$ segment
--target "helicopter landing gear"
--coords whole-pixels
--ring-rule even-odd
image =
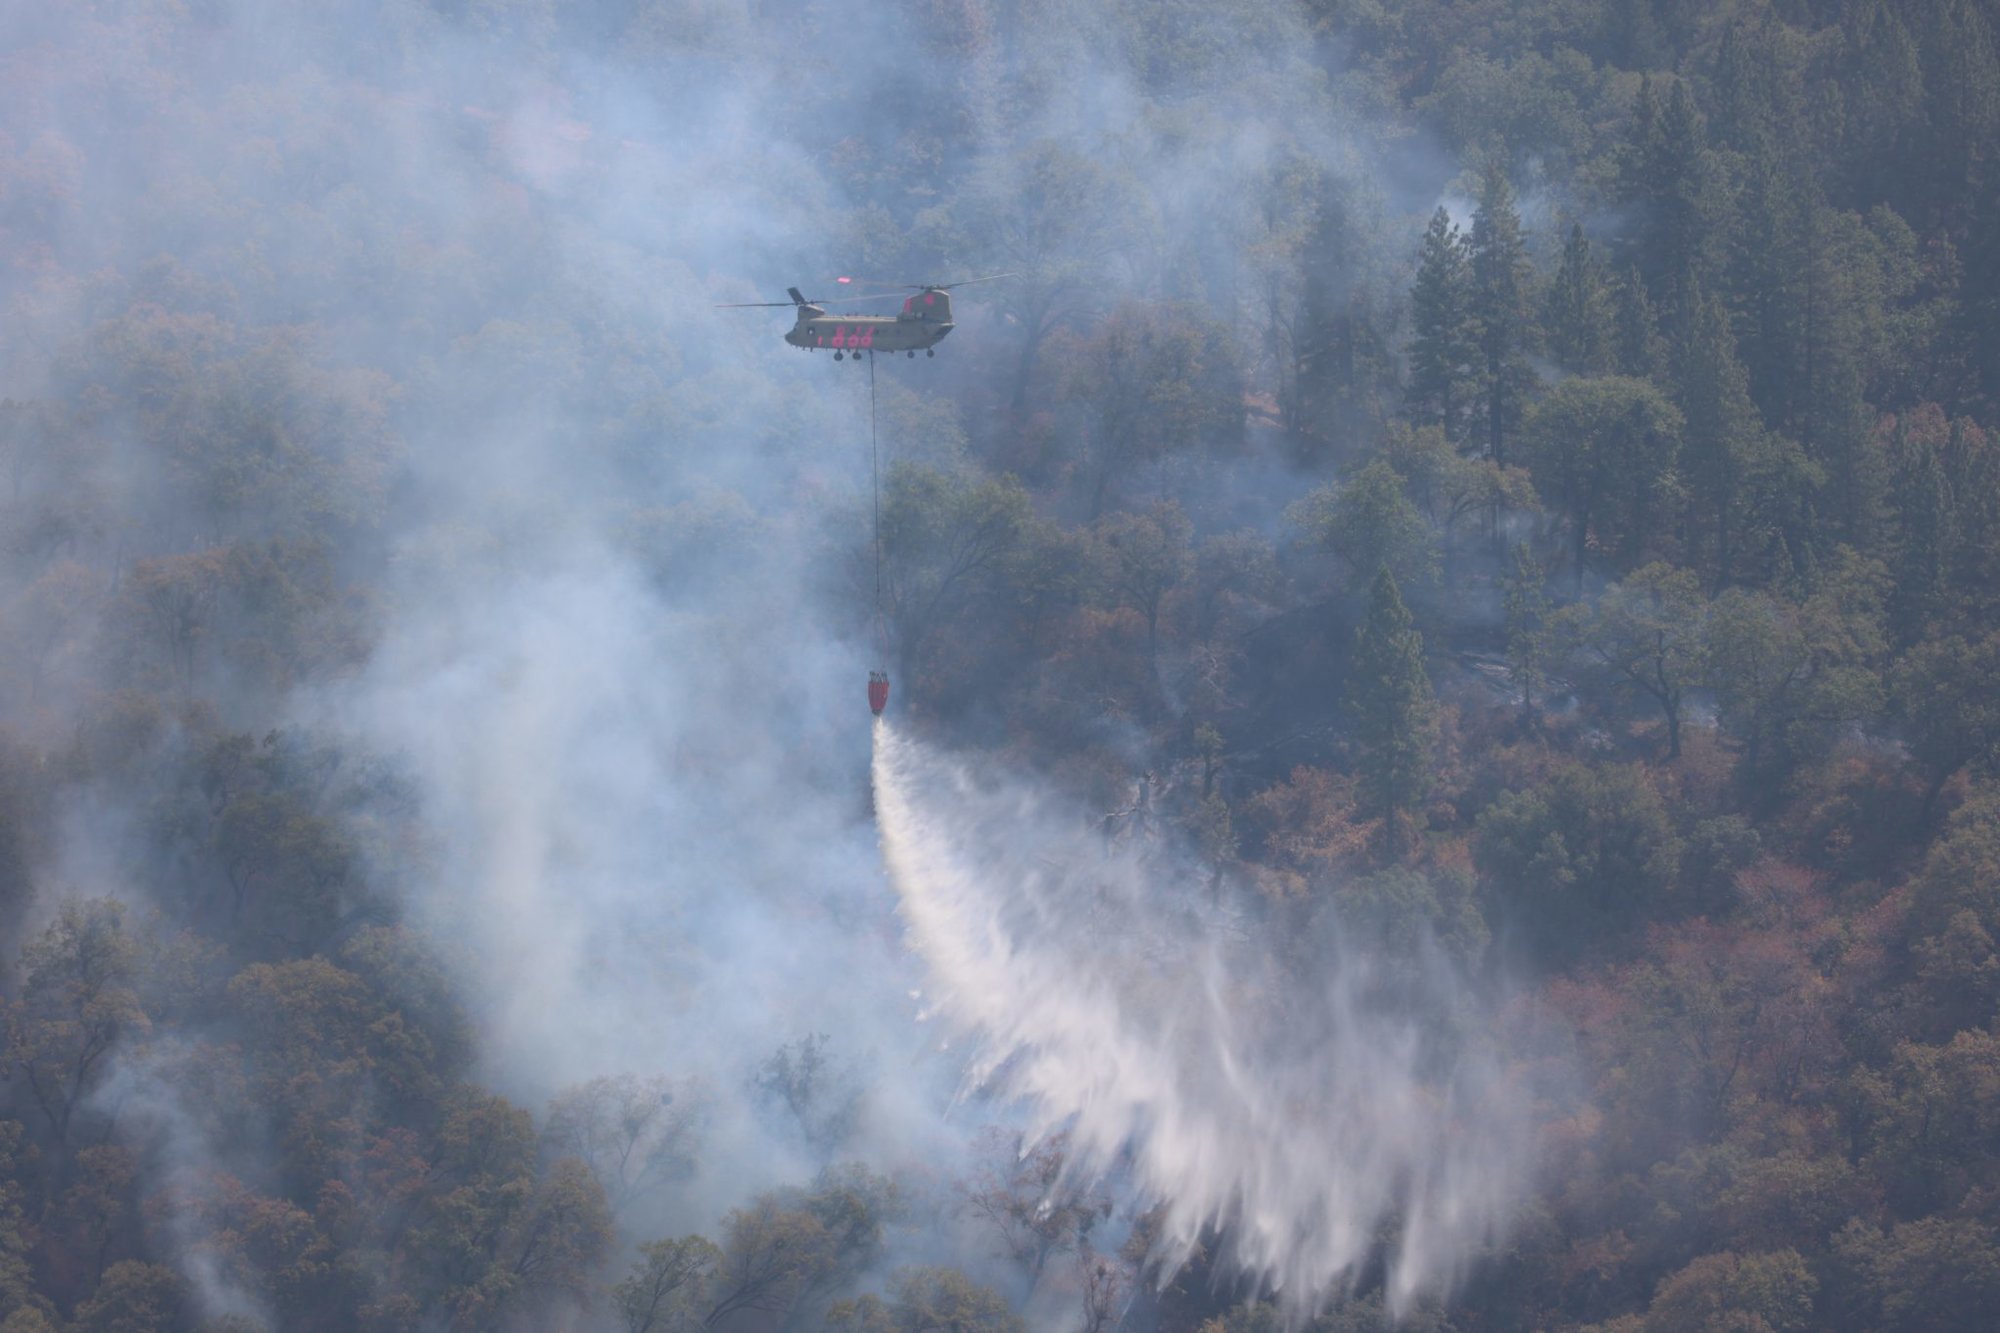
[[[906,357],[913,359],[915,355],[914,349],[906,353]]]
[[[926,357],[934,357],[935,354],[934,349],[926,349],[925,353]]]
[[[844,352],[836,350],[834,354],[834,359],[837,361],[844,359]]]

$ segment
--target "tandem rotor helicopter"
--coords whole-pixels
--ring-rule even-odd
[[[1005,273],[941,284],[898,284],[839,277],[838,284],[889,288],[877,294],[808,301],[796,286],[788,289],[789,302],[725,303],[717,308],[796,308],[798,317],[784,339],[794,347],[810,351],[831,348],[835,360],[871,358],[869,380],[871,463],[871,484],[874,500],[875,625],[878,650],[885,662],[889,650],[883,575],[883,558],[878,447],[876,437],[873,353],[902,351],[912,359],[918,350],[934,357],[934,348],[954,327],[949,293],[954,288],[1018,275]],[[885,664],[870,670],[866,696],[872,713],[879,719],[887,706],[891,684]],[[901,311],[893,316],[828,314],[827,306],[902,299]]]
[[[832,348],[836,362],[850,356],[858,361],[864,353],[901,351],[913,359],[920,349],[928,357],[935,355],[934,348],[954,327],[949,292],[958,287],[1015,276],[1012,272],[940,284],[898,284],[839,277],[837,283],[890,288],[877,294],[807,300],[796,286],[788,289],[788,302],[728,303],[716,308],[767,308],[796,307],[797,319],[784,338],[792,346],[811,351]],[[902,299],[902,309],[895,315],[828,315],[827,306]]]

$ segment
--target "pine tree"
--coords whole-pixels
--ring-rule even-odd
[[[1991,156],[1993,138],[2000,125],[2000,48],[1988,17],[1973,0],[1941,0],[1931,5],[1921,42],[1928,137],[1919,160],[1929,168],[1930,222],[1957,232],[1967,224],[1980,163]]]
[[[1454,443],[1463,438],[1465,413],[1472,394],[1471,380],[1479,353],[1471,309],[1473,293],[1467,241],[1442,206],[1435,213],[1425,235],[1411,298],[1414,333],[1410,348],[1410,382],[1407,397],[1408,412],[1417,424],[1441,424]]]
[[[2000,160],[1982,165],[1972,224],[1963,250],[1964,273],[1957,292],[1943,348],[1961,367],[1962,398],[1984,409],[1989,420],[2000,413]]]
[[[1890,443],[1894,469],[1892,492],[1895,514],[1895,533],[1891,566],[1894,588],[1891,600],[1891,625],[1899,642],[1906,645],[1916,642],[1943,612],[1949,577],[1949,561],[1953,546],[1951,505],[1943,466],[1929,430],[1911,431],[1906,417],[1897,420]]]
[[[1870,443],[1872,416],[1864,397],[1862,311],[1871,303],[1863,286],[1870,277],[1849,235],[1859,222],[1810,203],[1801,210],[1799,236],[1800,317],[1798,438],[1808,458],[1826,470],[1827,508],[1840,540],[1871,556],[1878,551],[1887,484],[1883,460]]]
[[[1401,844],[1399,829],[1403,816],[1414,808],[1429,791],[1438,726],[1437,704],[1424,666],[1422,641],[1389,570],[1384,566],[1373,584],[1367,618],[1360,632],[1349,681],[1348,704],[1353,716],[1359,773],[1363,794],[1383,817],[1386,843],[1393,854]]]
[[[1768,71],[1760,66],[1760,57],[1768,58],[1768,49],[1762,51],[1745,24],[1738,22],[1725,29],[1717,51],[1711,79],[1714,111],[1711,125],[1717,145],[1751,152],[1769,147],[1773,132],[1763,83]]]
[[[1740,194],[1728,283],[1735,297],[1740,348],[1750,395],[1770,429],[1796,434],[1799,430],[1803,283],[1797,249],[1802,211],[1811,201],[1801,182],[1786,172],[1773,154],[1765,151],[1748,160]]]
[[[1665,380],[1666,348],[1659,331],[1658,320],[1642,279],[1635,268],[1626,272],[1618,282],[1614,295],[1615,314],[1614,347],[1616,368],[1622,375],[1658,381]]]
[[[1714,166],[1705,142],[1704,127],[1685,84],[1676,81],[1660,116],[1658,133],[1647,147],[1643,193],[1650,215],[1646,222],[1644,260],[1648,279],[1665,308],[1670,326],[1685,317],[1690,288],[1705,276],[1714,222]]]
[[[1677,402],[1685,422],[1680,468],[1690,507],[1688,529],[1691,562],[1708,569],[1710,588],[1719,589],[1732,580],[1747,517],[1756,499],[1753,488],[1765,452],[1762,428],[1747,390],[1744,370],[1736,355],[1734,337],[1721,302],[1695,290],[1688,327],[1676,347]]]
[[[1559,263],[1544,292],[1542,320],[1548,352],[1559,366],[1574,373],[1595,374],[1611,369],[1615,327],[1612,297],[1601,266],[1592,254],[1589,241],[1579,225],[1573,223]]]
[[[1917,45],[1893,4],[1877,0],[1858,9],[1845,31],[1840,81],[1846,107],[1842,122],[1849,197],[1857,207],[1905,196],[1921,160],[1919,139],[1926,96]]]
[[[1522,403],[1535,379],[1525,357],[1533,332],[1527,299],[1531,272],[1512,189],[1498,160],[1489,161],[1482,172],[1480,195],[1469,240],[1473,292],[1472,313],[1477,326],[1484,373],[1487,454],[1496,464],[1505,466],[1505,438],[1518,423]]]

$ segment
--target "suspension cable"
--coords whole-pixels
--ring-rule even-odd
[[[875,606],[879,648],[886,666],[887,640],[883,588],[883,551],[880,502],[879,456],[874,355],[871,349],[868,359],[869,374],[871,443],[871,486],[873,506],[875,584]]]

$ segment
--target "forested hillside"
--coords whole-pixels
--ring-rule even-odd
[[[1984,1329],[2000,1305],[2000,7],[1987,0],[335,0],[296,7],[218,0],[0,1],[0,1333],[292,1330],[1354,1330]],[[859,277],[924,284],[1001,274],[955,294],[957,327],[932,358],[833,358],[784,345],[791,310],[716,310]],[[881,816],[946,824],[999,898],[922,902],[884,876]],[[988,947],[956,977],[929,942],[951,906]],[[886,667],[896,762],[871,754],[863,685]]]

